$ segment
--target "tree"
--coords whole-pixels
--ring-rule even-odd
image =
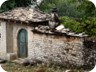
[[[18,7],[25,7],[30,5],[31,4],[31,0],[15,0],[15,6]]]
[[[91,2],[87,0],[84,0],[79,7],[78,6],[79,11],[84,11],[84,16],[82,16],[86,18],[91,17],[95,15],[95,5]]]
[[[52,9],[52,7],[57,7],[59,12],[59,15],[62,16],[66,16],[78,18],[85,17],[83,16],[87,17],[90,16],[88,17],[96,15],[95,13],[96,11],[95,12],[95,7],[93,3],[87,0],[43,0],[43,1],[40,6],[40,9],[46,12],[50,12],[50,9]]]
[[[15,1],[13,0],[8,0],[6,1],[1,5],[0,12],[3,12],[14,8],[15,6]]]
[[[46,12],[50,12],[50,9],[54,8],[52,7],[57,7],[59,12],[58,12],[60,16],[64,16],[75,17],[81,17],[83,14],[83,12],[79,12],[77,9],[77,8],[81,2],[82,1],[74,0],[43,0],[43,1],[40,6],[40,9]]]
[[[26,7],[30,5],[31,4],[31,0],[8,0],[6,1],[1,5],[0,12],[4,12],[5,11],[10,10],[16,7]]]

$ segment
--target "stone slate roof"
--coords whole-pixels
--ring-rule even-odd
[[[39,10],[39,9],[28,7],[24,8],[26,7],[18,7],[20,8],[16,8],[12,10],[5,12],[1,13],[0,15],[0,19],[7,19],[12,20],[10,19],[15,20],[16,20],[19,21],[17,20],[27,22],[29,21],[36,22],[48,21],[50,19],[50,15]]]
[[[82,37],[87,37],[89,35],[85,34],[85,32],[82,32],[82,33],[76,33],[71,31],[69,28],[66,28],[64,27],[58,30],[58,29],[55,30],[54,32],[50,31],[50,27],[49,26],[38,25],[38,26],[36,26],[32,31],[36,33],[37,32],[37,33],[41,33],[41,34],[50,34],[50,35],[64,35],[64,36],[71,36],[71,37],[81,37],[82,38]],[[64,25],[61,24],[60,26],[57,26],[59,27]],[[57,28],[57,27],[56,28]]]
[[[35,21],[37,26],[34,28],[33,32],[35,32],[47,34],[51,34],[55,35],[54,34],[59,35],[63,35],[63,34],[68,36],[81,37],[85,37],[89,35],[86,35],[83,31],[83,33],[76,34],[76,33],[70,31],[70,29],[65,28],[65,27],[59,30],[55,30],[55,32],[51,32],[50,29],[51,28],[47,25],[48,26],[40,25],[39,21],[40,22],[46,22],[47,20],[47,22],[53,18],[50,17],[52,16],[48,14],[43,12],[38,9],[29,7],[18,7],[20,8],[16,8],[12,10],[6,12],[0,13],[0,19],[9,20],[19,21],[28,23],[33,22],[35,23]]]

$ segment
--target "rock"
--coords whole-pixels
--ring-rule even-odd
[[[8,61],[1,59],[0,60],[0,64],[5,63]]]
[[[73,36],[75,33],[74,32],[70,32],[67,34]]]
[[[25,59],[26,60],[23,60],[21,64],[25,66],[28,66],[30,64],[29,60]]]
[[[60,30],[59,31],[65,28],[64,25],[58,25],[60,26],[56,27],[56,30]]]
[[[44,63],[40,60],[34,59],[36,60],[29,60],[31,66],[33,66],[37,64],[41,64]]]
[[[30,60],[30,65],[33,66],[37,64],[37,62],[36,61]]]
[[[10,61],[11,60],[15,60],[17,57],[15,53],[8,53],[7,55],[7,59]]]
[[[70,72],[70,70],[66,70],[65,72]]]
[[[39,64],[40,64],[44,63],[40,60],[37,60],[36,58],[36,62]]]

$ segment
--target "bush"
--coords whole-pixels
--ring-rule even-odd
[[[78,11],[78,6],[82,3],[80,1],[74,0],[43,0],[41,4],[40,3],[40,8],[42,11],[50,13],[50,11],[53,7],[57,7],[58,11],[58,13],[60,16],[64,16],[75,17],[75,18],[79,17],[79,18],[83,16],[84,14],[84,13],[81,8],[81,11]]]
[[[76,33],[84,32],[90,36],[96,36],[96,17],[94,17],[86,19],[80,19],[77,21],[76,19],[67,17],[65,16],[64,16],[59,19],[61,19],[61,23],[67,28],[68,28],[72,29],[70,30]]]
[[[72,31],[78,33],[82,32],[83,31],[81,25],[79,21],[78,23],[75,19],[64,16],[60,18],[62,23],[63,23],[66,28],[70,28],[71,30]]]
[[[96,36],[96,18],[94,17],[91,18],[86,20],[85,20],[81,23],[84,23],[82,25],[84,30],[88,35],[92,36]]]

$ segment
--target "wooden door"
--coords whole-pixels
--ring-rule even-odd
[[[28,44],[28,35],[26,30],[23,29],[19,31],[18,38],[18,55],[20,58],[24,58],[27,57],[27,56],[28,51],[27,53],[28,49],[27,51],[28,46],[27,48]]]

